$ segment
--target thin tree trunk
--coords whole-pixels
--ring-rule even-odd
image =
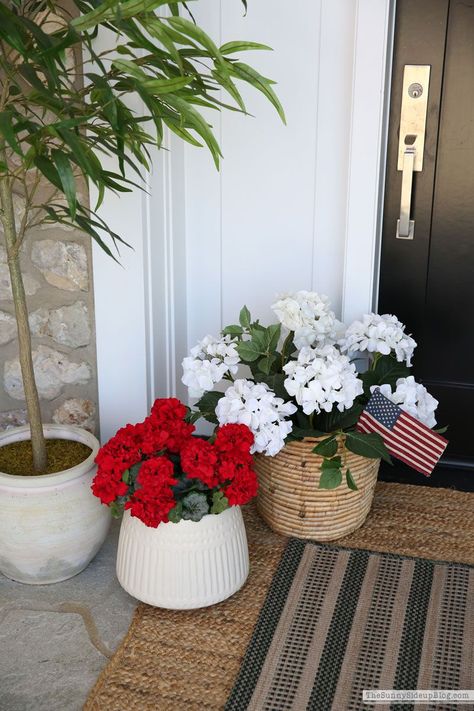
[[[33,364],[31,339],[26,298],[20,264],[20,260],[15,223],[13,199],[10,181],[6,178],[0,181],[0,197],[8,263],[10,275],[18,334],[19,348],[19,357],[23,384],[30,427],[34,469],[39,472],[45,470],[47,466],[47,454],[42,422],[38,392],[35,379]]]

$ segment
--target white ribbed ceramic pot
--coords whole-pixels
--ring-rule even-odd
[[[126,510],[122,522],[118,546],[117,567],[117,577],[123,588],[134,597],[148,604],[169,609],[192,609],[212,605],[229,597],[242,587],[248,575],[249,569],[248,547],[244,523],[240,507],[234,506],[217,515],[206,515],[198,522],[183,520],[178,523],[162,523],[156,528],[148,527]]]
[[[34,476],[15,476],[0,472],[0,572],[15,581],[31,584],[48,584],[67,579],[82,571],[97,553],[104,541],[110,525],[110,512],[91,492],[91,483],[96,470],[94,461],[100,445],[97,439],[90,433],[76,426],[43,425],[46,438],[68,439],[81,442],[89,446],[92,451],[88,458],[76,466],[54,474]],[[30,437],[29,425],[6,431],[0,435],[0,446]]]

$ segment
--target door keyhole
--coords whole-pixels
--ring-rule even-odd
[[[422,95],[423,91],[423,88],[421,84],[417,83],[412,83],[408,88],[408,93],[411,98],[418,98]]]

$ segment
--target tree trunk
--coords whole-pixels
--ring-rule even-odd
[[[26,298],[20,264],[20,260],[14,214],[13,196],[9,179],[5,178],[0,180],[0,197],[8,263],[11,281],[19,344],[19,357],[23,384],[30,427],[34,469],[38,472],[44,471],[47,466],[47,455],[41,415],[39,398],[34,374],[31,339]]]

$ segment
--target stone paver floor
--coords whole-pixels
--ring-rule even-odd
[[[120,588],[115,575],[115,561],[119,523],[114,521],[107,539],[102,549],[85,571],[70,580],[51,585],[31,586],[13,582],[0,574],[0,711],[80,711],[99,674],[127,632],[137,602]]]

